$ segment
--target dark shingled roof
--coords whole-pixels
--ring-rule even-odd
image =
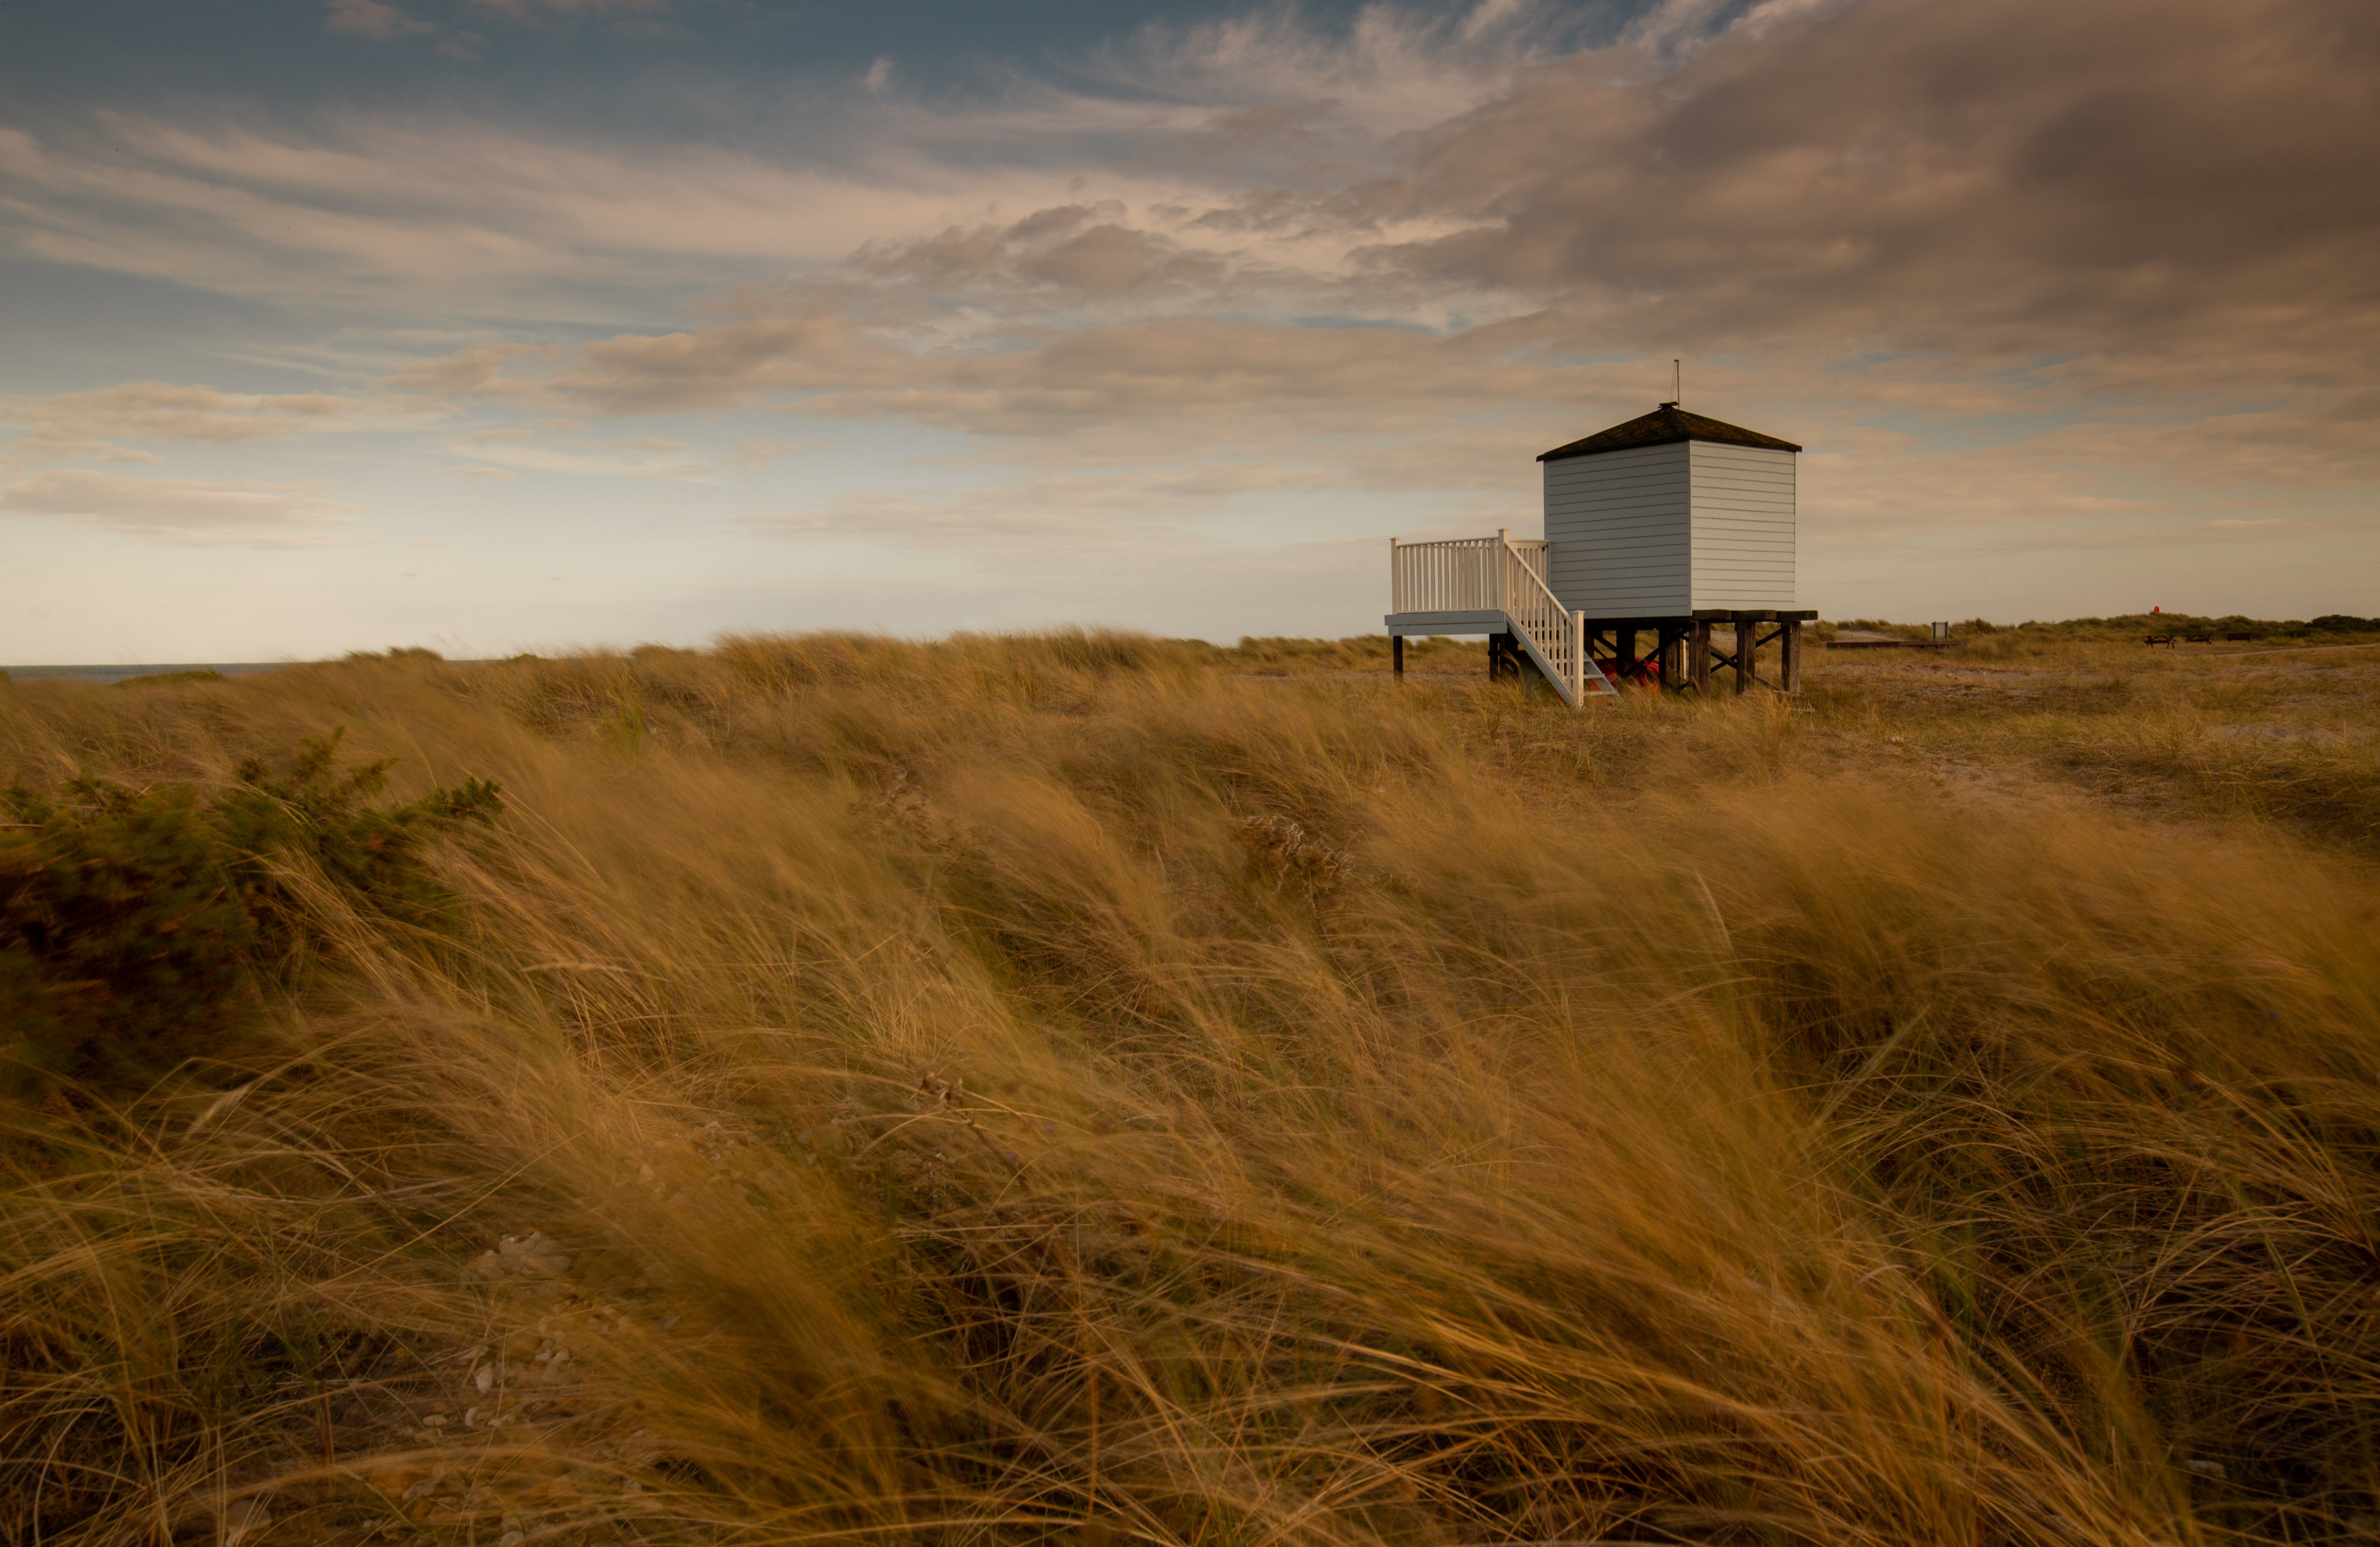
[[[1801,452],[1798,445],[1683,410],[1674,403],[1665,403],[1652,412],[1542,454],[1536,460],[1548,461],[1687,441],[1701,441]]]

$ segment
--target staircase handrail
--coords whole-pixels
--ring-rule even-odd
[[[1585,674],[1595,673],[1597,688],[1604,688],[1600,674],[1587,660],[1584,638],[1584,615],[1568,609],[1551,590],[1541,573],[1524,559],[1506,534],[1499,533],[1505,555],[1500,578],[1501,607],[1566,702],[1577,707],[1589,688]]]

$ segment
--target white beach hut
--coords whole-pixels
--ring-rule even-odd
[[[1400,672],[1404,636],[1484,633],[1490,642],[1490,672],[1536,670],[1574,704],[1609,691],[1612,680],[1708,691],[1714,667],[1731,669],[1737,692],[1757,684],[1758,651],[1771,641],[1779,645],[1775,688],[1799,691],[1800,623],[1816,615],[1795,604],[1796,444],[1691,412],[1666,401],[1650,413],[1543,453],[1545,536],[1406,544],[1392,539],[1392,609],[1386,618]],[[1653,647],[1639,656],[1636,641],[1648,634]]]

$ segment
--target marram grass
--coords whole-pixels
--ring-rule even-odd
[[[1123,636],[1063,635],[921,645],[824,636],[465,667],[408,656],[128,690],[0,687],[0,752],[31,787],[78,775],[212,788],[339,725],[357,758],[397,757],[392,799],[492,778],[507,811],[427,851],[462,922],[430,940],[278,850],[285,895],[311,899],[310,965],[260,987],[246,1020],[143,1085],[56,1082],[14,1104],[0,1237],[0,1540],[10,1543],[610,1542],[2184,1543],[2369,1541],[2380,1527],[2380,937],[2365,861],[2323,838],[2212,812],[2135,818],[2083,798],[1964,799],[1897,770],[1891,706],[1817,676],[1814,713],[1758,700],[1574,713],[1447,675],[1392,688],[1363,649],[1232,654]]]

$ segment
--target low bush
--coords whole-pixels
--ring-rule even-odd
[[[208,667],[199,667],[192,669],[149,674],[120,679],[110,685],[117,688],[152,687],[167,684],[220,682],[226,680],[225,675]]]
[[[242,763],[231,786],[208,794],[186,783],[136,789],[87,774],[46,797],[16,784],[0,800],[0,1017],[12,1030],[0,1054],[0,1078],[14,1083],[63,1079],[110,1086],[150,1079],[188,1058],[209,1054],[265,984],[291,982],[312,941],[294,880],[310,869],[359,907],[401,928],[435,929],[451,920],[455,901],[424,867],[420,849],[429,838],[466,822],[491,822],[503,809],[496,785],[476,780],[390,808],[368,803],[385,786],[389,760],[337,769],[337,736],[310,740],[279,774],[261,760]]]

